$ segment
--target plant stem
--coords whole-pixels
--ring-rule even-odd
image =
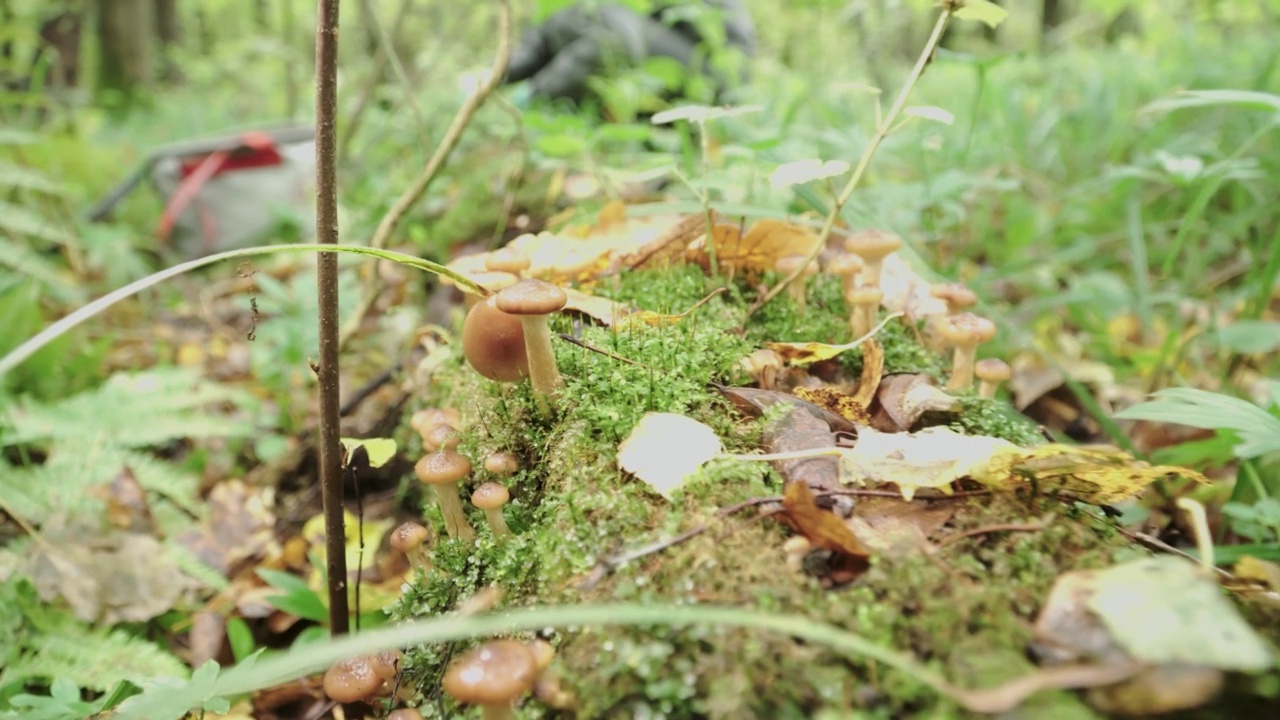
[[[869,141],[851,175],[830,211],[813,248],[802,265],[765,294],[751,309],[748,316],[781,293],[793,282],[797,280],[823,249],[845,205],[862,179],[877,149],[893,130],[895,121],[905,107],[906,103],[924,71],[930,62],[953,12],[952,3],[944,3],[931,35],[889,111],[877,124],[876,131]]]
[[[319,386],[319,474],[325,522],[327,575],[330,631],[335,636],[347,633],[349,620],[346,586],[345,528],[343,513],[343,483],[339,423],[339,363],[338,270],[336,253],[324,252],[317,256],[319,360],[315,368]],[[317,238],[320,244],[338,244],[336,158],[336,91],[339,0],[318,0],[316,59],[316,135]]]

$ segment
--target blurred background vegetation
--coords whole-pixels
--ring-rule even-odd
[[[1237,459],[1232,430],[1154,438],[1115,425],[1111,412],[1165,386],[1189,386],[1225,394],[1275,413],[1280,325],[1275,304],[1280,251],[1280,0],[1005,0],[1010,19],[993,33],[972,22],[955,26],[922,80],[912,103],[946,109],[953,123],[914,122],[887,140],[844,216],[849,226],[893,228],[933,273],[969,283],[1002,329],[993,353],[1039,357],[1077,380],[1061,431],[1078,438],[1128,444],[1157,458],[1233,476],[1238,467],[1252,479],[1229,507],[1234,540],[1280,548],[1280,474],[1271,455]],[[163,202],[153,192],[133,192],[108,218],[89,222],[88,211],[160,145],[255,127],[311,124],[315,10],[312,0],[102,0],[0,0],[0,354],[85,301],[175,261],[175,252],[154,237]],[[760,104],[764,111],[718,122],[708,183],[715,206],[795,213],[826,209],[832,194],[818,185],[781,193],[770,189],[769,173],[781,163],[812,157],[856,161],[876,122],[876,87],[888,103],[933,26],[933,3],[922,0],[750,0],[760,43],[750,83],[736,92],[735,102]],[[683,129],[659,129],[638,118],[660,107],[660,82],[643,67],[602,87],[604,108],[592,113],[537,106],[520,111],[504,100],[483,106],[445,173],[401,225],[392,247],[439,260],[465,245],[491,245],[575,213],[586,214],[654,179],[702,176],[695,144]],[[339,87],[340,193],[344,242],[362,243],[432,152],[475,77],[490,64],[496,44],[494,10],[488,4],[415,0],[347,0],[343,5]],[[69,335],[0,381],[0,407],[14,400],[49,403],[98,386],[114,371],[178,362],[182,346],[174,338],[148,336],[151,318],[194,301],[181,289],[162,289]],[[280,320],[254,349],[253,372],[265,395],[288,394],[309,381],[303,362],[312,344],[307,281],[270,284],[261,291]],[[303,403],[260,411],[256,457],[269,457],[305,411]],[[523,24],[548,15],[564,1],[517,2]],[[671,182],[663,199],[694,201],[693,190]],[[1188,102],[1183,90],[1230,91]],[[409,302],[425,304],[423,289],[414,288]]]

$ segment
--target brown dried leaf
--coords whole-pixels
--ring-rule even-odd
[[[778,260],[787,255],[798,254],[808,255],[815,247],[818,239],[809,229],[780,220],[766,218],[758,221],[749,228],[745,236],[741,235],[737,225],[722,223],[713,226],[712,235],[718,264],[722,271],[735,272],[746,271],[750,277],[766,271],[774,270]],[[703,242],[691,250],[691,259],[704,267],[709,267],[710,257]]]
[[[208,499],[210,510],[207,520],[199,527],[182,534],[176,540],[204,563],[228,576],[235,574],[236,568],[241,562],[268,554],[277,546],[274,536],[275,517],[270,509],[273,500],[270,494],[249,486],[236,478],[217,484],[210,493]]]
[[[783,510],[789,522],[796,531],[805,536],[813,547],[829,550],[845,558],[851,566],[864,571],[868,565],[867,560],[871,551],[863,545],[844,522],[833,514],[818,507],[813,494],[805,483],[794,482],[787,485],[783,497]]]
[[[799,398],[838,415],[856,424],[867,424],[870,418],[865,405],[860,404],[856,398],[829,387],[817,388],[796,388],[793,393]]]
[[[771,421],[765,429],[762,437],[764,449],[769,453],[786,453],[835,447],[834,435],[826,421],[802,408],[797,406],[791,408],[783,415]],[[772,460],[771,464],[783,477],[787,483],[803,483],[812,489],[820,491],[837,491],[843,489],[839,482],[838,458],[829,455],[825,456]]]
[[[881,432],[896,432],[909,431],[925,412],[951,412],[958,408],[957,399],[936,386],[932,377],[924,374],[905,373],[889,376],[883,379],[877,392],[870,425]]]
[[[782,403],[797,408],[827,424],[831,431],[838,432],[856,433],[857,429],[854,424],[840,415],[791,394],[776,391],[746,388],[719,386],[719,391],[739,409],[753,417],[759,417],[769,408]]]
[[[1032,448],[1009,446],[998,449],[982,464],[971,469],[971,478],[985,485],[999,489],[1013,489],[1030,486],[1041,493],[1097,505],[1112,504],[1132,497],[1157,480],[1169,475],[1177,475],[1205,484],[1211,482],[1199,472],[1175,466],[1150,466],[1115,448],[1090,448],[1057,444],[1047,444]]]
[[[696,213],[687,216],[635,250],[622,256],[619,265],[632,269],[660,268],[684,262],[685,254],[690,245],[705,235],[707,224],[707,213]],[[714,223],[716,213],[712,211],[710,215]]]
[[[961,506],[961,502],[909,502],[901,499],[882,497],[860,498],[856,514],[848,520],[851,529],[858,538],[878,555],[888,557],[902,557],[915,552],[926,546],[928,539],[944,527]]]
[[[90,494],[106,502],[106,513],[108,524],[119,530],[156,535],[161,535],[150,509],[145,492],[131,469],[123,466],[117,476],[108,483],[90,488]]]

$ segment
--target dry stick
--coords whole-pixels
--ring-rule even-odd
[[[1000,532],[1037,532],[1045,530],[1048,525],[1037,523],[1003,523],[974,528],[949,535],[938,542],[936,547],[941,548],[967,537]]]
[[[829,213],[819,234],[818,239],[804,263],[758,300],[747,312],[748,318],[761,307],[780,294],[794,281],[798,279],[824,248],[837,220],[846,204],[868,168],[871,160],[879,146],[894,129],[894,122],[903,110],[910,95],[926,67],[930,62],[954,10],[952,2],[944,2],[933,31],[916,63],[889,111],[877,124],[876,130],[865,149],[850,177]]]
[[[343,510],[343,481],[339,423],[339,319],[337,253],[326,252],[317,254],[319,361],[315,366],[319,388],[319,475],[325,524],[330,632],[335,636],[347,633],[349,619],[346,584],[345,533]],[[336,91],[339,0],[318,0],[316,59],[316,225],[318,243],[338,244],[336,158]]]
[[[401,195],[383,217],[370,240],[370,247],[383,249],[401,221],[412,206],[420,200],[448,159],[477,110],[500,84],[505,74],[512,50],[512,25],[510,0],[499,0],[499,43],[490,75],[463,103],[434,153],[420,174]],[[357,310],[342,331],[339,343],[340,347],[345,345],[355,333],[378,296],[376,273],[367,281]]]

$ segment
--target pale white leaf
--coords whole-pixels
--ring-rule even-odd
[[[718,437],[710,427],[684,415],[652,412],[646,414],[619,446],[617,459],[620,468],[631,473],[669,500],[677,489],[704,464],[722,451],[722,445]]]
[[[796,185],[841,175],[849,171],[849,165],[846,161],[834,160],[824,161],[814,158],[785,163],[777,167],[770,176],[771,187],[776,191],[782,190]]]
[[[720,107],[701,105],[690,105],[673,108],[656,114],[651,118],[651,123],[657,125],[673,123],[679,121],[686,121],[700,123],[757,112],[764,108],[759,105],[749,105],[734,107]]]
[[[859,483],[864,484],[895,483],[906,499],[910,500],[918,488],[944,488],[952,482],[969,474],[973,469],[985,467],[996,452],[1015,445],[1002,439],[985,436],[964,435],[944,427],[932,427],[917,433],[883,433],[864,427],[859,429],[857,444],[840,457],[840,479],[847,484]]]
[[[954,124],[954,115],[950,112],[942,108],[934,106],[912,106],[904,109],[903,113],[910,117],[925,119],[948,125]]]

